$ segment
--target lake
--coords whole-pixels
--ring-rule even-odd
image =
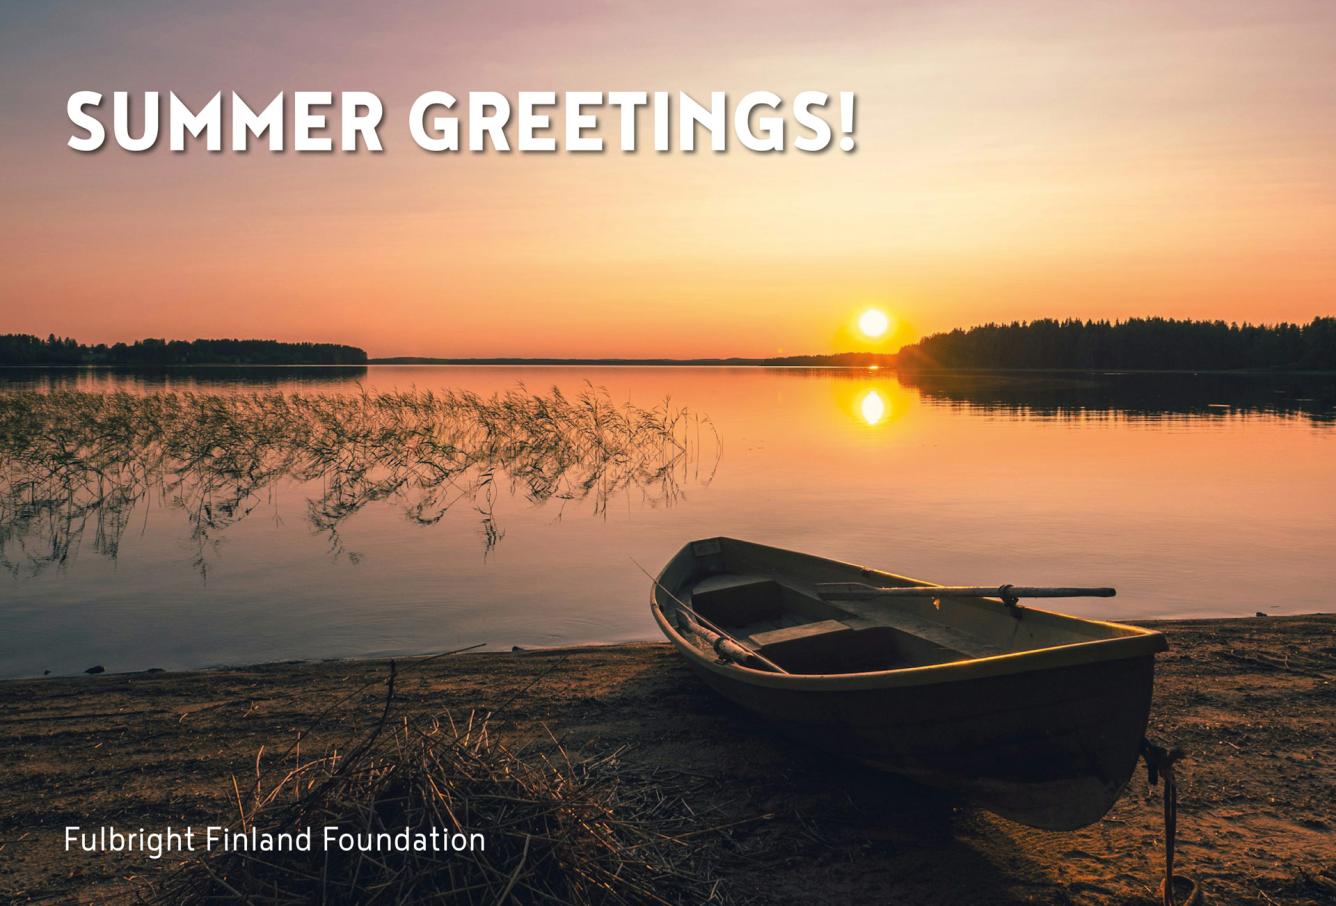
[[[501,649],[657,638],[640,563],[653,572],[690,539],[729,534],[951,584],[1115,585],[1118,598],[1064,601],[1056,610],[1122,620],[1329,611],[1336,576],[1336,386],[1333,378],[1200,375],[901,375],[875,371],[741,368],[372,366],[364,369],[0,370],[0,395],[8,405],[0,451],[0,676],[77,673],[97,663],[116,671],[438,651],[478,643]]]

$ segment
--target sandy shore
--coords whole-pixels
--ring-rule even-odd
[[[1150,902],[1161,865],[1159,801],[1140,770],[1111,814],[1092,827],[1066,835],[1030,830],[861,769],[840,765],[778,739],[697,683],[666,646],[649,644],[522,653],[457,655],[401,672],[398,706],[407,713],[504,709],[493,728],[518,741],[547,739],[545,727],[569,749],[597,754],[626,745],[623,761],[633,776],[672,783],[717,824],[734,824],[701,836],[735,895],[761,902],[1066,903]],[[0,897],[95,901],[139,883],[170,864],[135,856],[95,857],[63,851],[64,825],[133,827],[217,823],[231,818],[231,775],[250,776],[260,747],[283,750],[323,709],[366,682],[372,685],[337,710],[304,745],[309,752],[338,743],[371,724],[383,701],[384,661],[270,665],[236,670],[0,682],[4,728],[0,745]],[[1150,734],[1188,749],[1181,777],[1180,863],[1198,876],[1211,903],[1336,903],[1336,615],[1289,618],[1163,622],[1173,647],[1160,661]]]

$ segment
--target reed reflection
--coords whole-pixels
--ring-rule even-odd
[[[0,395],[0,564],[17,577],[71,561],[87,537],[99,555],[115,559],[132,513],[155,496],[189,521],[196,569],[206,576],[208,555],[223,532],[255,511],[284,480],[308,483],[319,491],[306,500],[306,516],[336,554],[346,554],[339,527],[351,516],[376,501],[394,504],[413,522],[431,526],[460,506],[474,510],[486,552],[504,536],[493,513],[499,492],[507,492],[532,504],[590,502],[595,515],[604,513],[611,496],[634,491],[649,505],[676,503],[688,479],[706,484],[713,473],[700,471],[702,442],[718,453],[717,435],[708,419],[667,403],[650,409],[614,402],[593,387],[571,398],[558,390],[536,395],[520,388],[486,397],[474,393],[417,391],[335,394],[20,391]]]

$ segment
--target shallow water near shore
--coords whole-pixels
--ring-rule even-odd
[[[398,484],[368,484],[363,462],[278,468],[228,498],[236,476],[189,473],[190,482],[142,483],[147,493],[82,502],[77,521],[53,494],[15,496],[0,527],[0,676],[77,672],[98,663],[114,671],[433,651],[479,643],[502,648],[655,638],[646,580],[632,560],[655,570],[688,539],[729,534],[948,583],[1115,584],[1118,598],[1062,602],[1067,613],[1112,619],[1298,613],[1331,609],[1325,592],[1336,580],[1336,383],[1332,378],[1200,375],[894,375],[886,372],[740,368],[374,366],[363,369],[198,369],[154,373],[83,369],[0,372],[0,392],[300,394],[311,399],[429,391],[548,399],[555,386],[571,401],[594,385],[611,405],[675,414],[672,444],[637,437],[587,472],[588,438],[557,450],[556,467],[496,451],[490,409],[463,428],[480,452],[450,482],[460,493],[425,500],[420,471]],[[2,492],[33,476],[24,440],[9,436],[0,452]]]

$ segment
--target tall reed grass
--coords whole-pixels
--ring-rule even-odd
[[[490,397],[464,391],[413,390],[351,394],[155,392],[151,394],[24,391],[0,394],[0,564],[12,572],[35,571],[70,561],[87,540],[99,555],[116,558],[133,512],[154,496],[187,516],[200,570],[219,535],[269,500],[281,482],[297,481],[307,490],[306,517],[338,553],[347,553],[339,529],[350,516],[379,501],[397,505],[414,522],[430,526],[459,508],[472,509],[487,551],[504,536],[495,512],[501,494],[516,496],[533,504],[587,502],[595,514],[604,513],[613,496],[633,493],[650,506],[676,503],[689,478],[700,479],[701,437],[713,438],[717,462],[717,435],[707,419],[667,403],[651,408],[613,402],[605,391],[589,387],[573,398],[559,391],[532,393],[521,387]]]

